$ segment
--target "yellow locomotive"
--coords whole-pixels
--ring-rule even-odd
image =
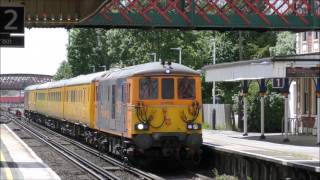
[[[201,80],[198,72],[180,64],[154,62],[118,69],[79,76],[71,79],[30,86],[25,89],[25,116],[46,126],[84,141],[110,153],[117,153],[125,151],[131,157],[144,156],[154,158],[154,157],[181,158],[198,153],[202,142],[201,127],[202,123]]]

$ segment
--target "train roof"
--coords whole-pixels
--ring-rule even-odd
[[[36,85],[31,85],[26,87],[24,90],[32,90],[36,89],[39,85],[40,84],[34,84]]]
[[[170,65],[166,64],[164,65],[159,62],[151,62],[153,63],[148,63],[127,67],[120,69],[114,69],[107,71],[100,72],[84,75],[80,75],[76,77],[70,79],[66,79],[57,81],[49,82],[41,84],[33,85],[26,87],[25,90],[34,90],[45,89],[56,88],[64,86],[68,86],[86,84],[90,83],[94,81],[101,81],[109,79],[113,79],[124,78],[131,76],[142,75],[146,76],[156,74],[167,74],[165,70],[170,70],[170,74],[180,74],[187,75],[185,74],[195,75],[199,75],[200,73],[190,68],[180,64],[174,63]]]
[[[45,89],[56,88],[64,86],[70,86],[74,85],[87,84],[102,77],[107,74],[111,72],[109,71],[102,71],[104,72],[99,72],[86,75],[80,75],[76,77],[69,79],[65,79],[57,81],[49,82],[41,84],[32,85],[25,88],[25,90],[36,90]]]
[[[200,73],[186,66],[179,64],[175,63],[171,63],[171,65],[166,65],[168,64],[163,65],[159,62],[152,62],[150,63],[142,64],[134,66],[123,68],[121,70],[113,72],[108,76],[106,76],[102,79],[110,79],[125,78],[131,76],[143,75],[146,76],[156,74],[166,74],[166,70],[168,69],[170,70],[170,74],[181,74],[186,75],[184,74],[196,75],[200,75]]]

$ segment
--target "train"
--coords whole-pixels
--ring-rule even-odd
[[[133,66],[78,76],[73,78],[33,85],[25,88],[25,102],[24,116],[34,121],[67,135],[83,141],[105,152],[115,154],[124,154],[131,159],[141,158],[158,159],[192,159],[199,155],[202,142],[202,126],[203,122],[202,111],[201,82],[201,77],[199,72],[180,64],[167,62],[153,62]]]

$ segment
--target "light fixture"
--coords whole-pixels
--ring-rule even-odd
[[[135,124],[135,129],[138,130],[148,130],[149,129],[149,125],[145,123],[137,123],[139,124]]]
[[[201,124],[195,123],[188,123],[187,125],[187,129],[190,130],[200,130],[201,128]]]

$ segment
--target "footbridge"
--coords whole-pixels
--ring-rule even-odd
[[[320,0],[231,0],[129,0],[31,0],[0,0],[0,5],[3,6],[9,3],[13,3],[21,5],[25,7],[25,27],[92,27],[115,28],[164,28],[193,29],[205,29],[228,30],[238,29],[249,30],[291,30],[295,31],[312,30],[320,30]]]

